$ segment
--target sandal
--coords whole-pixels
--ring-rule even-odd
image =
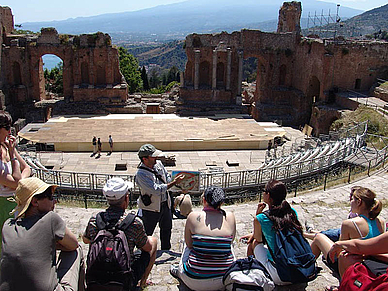
[[[326,288],[325,286],[325,291],[338,291],[339,287],[340,286],[327,286]]]

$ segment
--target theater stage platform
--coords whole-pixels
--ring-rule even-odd
[[[111,114],[103,116],[66,116],[54,117],[45,123],[30,123],[18,133],[20,137],[38,143],[53,145],[56,151],[69,152],[91,152],[93,148],[91,143],[93,136],[100,137],[103,151],[109,151],[108,136],[112,135],[114,143],[114,151],[137,151],[142,144],[151,143],[161,150],[170,151],[227,150],[266,149],[269,141],[278,136],[283,137],[286,133],[283,128],[272,122],[257,122],[247,115],[218,115],[211,117],[180,117],[174,114]]]

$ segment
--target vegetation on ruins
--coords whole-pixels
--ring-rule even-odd
[[[63,64],[62,62],[50,70],[46,68],[44,71],[45,83],[45,88],[46,92],[49,92],[59,94],[63,94]]]
[[[366,35],[367,38],[371,39],[375,39],[384,40],[388,41],[388,31],[384,30],[379,30],[379,31],[369,35]]]
[[[377,112],[373,109],[364,105],[360,105],[355,111],[348,112],[344,114],[341,118],[333,122],[331,126],[331,130],[335,130],[337,131],[342,128],[346,128],[364,121],[369,121],[368,126],[368,133],[383,136],[388,136],[388,118],[383,118],[382,114]]]
[[[124,77],[128,85],[128,89],[130,93],[133,93],[140,90],[143,86],[142,80],[141,77],[141,73],[139,69],[139,65],[137,59],[124,48],[123,47],[119,47],[119,62],[120,70]]]

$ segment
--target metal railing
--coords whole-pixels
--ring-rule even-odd
[[[342,146],[331,154],[290,164],[251,170],[228,172],[219,172],[201,173],[200,178],[200,191],[211,185],[216,185],[225,189],[228,200],[256,197],[264,185],[271,179],[281,180],[285,182],[290,192],[296,192],[321,186],[325,188],[327,184],[337,179],[344,179],[349,182],[352,176],[357,175],[363,172],[369,175],[372,170],[379,167],[384,167],[388,156],[388,138],[366,133],[367,123],[363,123],[332,136],[338,141],[328,141],[332,143],[340,142]],[[60,187],[58,192],[73,197],[77,200],[83,200],[87,208],[87,201],[104,201],[101,190],[108,179],[114,176],[119,177],[129,181],[134,182],[134,175],[101,174],[91,173],[78,173],[74,172],[34,169],[36,176],[48,183],[56,184]],[[135,183],[135,187],[131,193],[131,202],[133,205],[139,193],[139,189]],[[200,192],[192,194],[195,201]]]

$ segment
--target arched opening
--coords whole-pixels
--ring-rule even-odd
[[[217,82],[217,88],[221,89],[221,88],[225,87],[224,74],[225,74],[224,63],[220,62],[217,65],[217,74],[216,78]]]
[[[96,85],[99,86],[104,85],[106,84],[106,80],[105,67],[103,64],[99,64],[97,65],[96,74],[97,78],[96,81]]]
[[[63,60],[59,57],[55,55],[51,54],[46,54],[41,57],[43,64],[44,89],[43,87],[42,89],[40,84],[40,93],[41,98],[47,99],[51,99],[53,97],[63,96]]]
[[[243,64],[243,80],[244,80],[248,83],[252,83],[256,80],[257,74],[258,62],[257,58],[253,57],[249,57],[251,58],[244,59]]]
[[[209,88],[210,86],[210,66],[209,62],[205,61],[204,61],[200,63],[199,70],[199,86],[203,88]]]
[[[286,84],[286,77],[287,71],[286,64],[285,66],[284,64],[280,66],[279,71],[279,86],[285,86]]]
[[[81,65],[81,83],[84,84],[89,84],[90,80],[89,82],[89,70],[88,63],[86,62],[82,62]]]
[[[320,93],[320,82],[316,76],[312,76],[311,80],[310,78],[309,86],[307,92],[307,97],[309,101],[312,104],[319,101]]]
[[[193,67],[192,62],[188,61],[187,61],[185,70],[185,74],[184,76],[186,85],[191,86],[192,86],[194,82],[193,79]]]
[[[19,63],[15,61],[13,64],[12,68],[13,74],[13,84],[16,85],[20,85],[22,84],[22,80],[21,75],[20,65]]]

